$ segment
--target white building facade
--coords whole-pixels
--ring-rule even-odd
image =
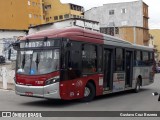
[[[71,18],[69,19],[57,22],[45,24],[40,25],[36,26],[30,27],[28,34],[32,34],[39,31],[50,29],[57,29],[69,27],[80,27],[82,28],[91,30],[99,32],[100,30],[99,22],[95,21],[89,20],[78,18]]]
[[[97,21],[100,23],[100,31],[103,33],[118,37],[122,39],[124,39],[135,44],[146,45],[150,44],[149,43],[148,18],[149,20],[148,13],[148,5],[146,4],[141,0],[135,0],[137,1],[128,2],[114,3],[104,4],[103,6],[91,8],[90,10],[85,11],[84,16],[85,20],[86,19]]]
[[[11,30],[1,30],[0,28],[0,55],[5,57],[5,59],[14,60],[16,59],[16,53],[15,49],[14,51],[12,47],[10,47],[11,44],[16,41],[19,36],[24,36],[26,35],[26,31]]]
[[[143,27],[143,19],[142,4],[144,4],[140,1],[133,1],[135,2],[131,2],[115,3],[105,4],[102,6],[93,8],[87,11],[85,11],[84,18],[86,19],[98,21],[100,22],[100,27],[111,27],[118,26],[116,27],[125,26],[136,26]]]

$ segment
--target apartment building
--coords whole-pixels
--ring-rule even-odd
[[[28,28],[28,13],[27,8],[28,10],[27,1],[29,0],[0,0],[0,29],[18,30],[27,30]],[[24,4],[25,3],[27,4]]]
[[[45,23],[47,23],[59,21],[70,18],[83,18],[83,17],[82,13],[84,12],[84,8],[81,6],[70,3],[66,3],[64,4],[59,1],[61,0],[42,0],[43,2],[43,10]]]
[[[43,13],[43,2],[44,4],[43,0],[27,0],[27,8],[29,9],[25,10],[29,12],[27,13],[28,17],[28,21],[29,25],[28,24],[29,28],[31,26],[33,26],[45,23],[45,20],[43,18],[44,14]]]
[[[71,18],[83,18],[82,14],[84,10],[85,9],[81,6],[69,3],[63,4],[58,0],[0,0],[0,15],[1,13],[0,20],[0,55],[3,55],[7,57],[5,58],[9,58],[6,56],[10,56],[10,53],[16,52],[10,49],[12,48],[8,48],[8,46],[12,43],[20,36],[25,36],[30,27],[39,25],[44,24],[51,23]]]
[[[82,13],[84,12],[84,8],[81,6],[70,3],[66,3],[64,4],[59,1],[61,0],[28,0],[28,9],[29,23],[29,27],[38,25],[48,23],[55,22],[63,20],[70,18],[83,18],[83,17]]]
[[[38,25],[52,22],[59,21],[70,18],[83,18],[82,12],[83,14],[84,9],[82,6],[76,5],[69,3],[63,4],[59,1],[61,0],[0,0],[0,14],[1,12],[0,21],[0,29],[9,29],[24,30],[28,30],[28,27],[34,26]]]
[[[155,50],[155,58],[156,62],[160,61],[160,29],[151,29],[153,30],[149,30],[150,36],[151,36],[150,39],[150,44],[152,44]]]
[[[102,6],[93,8],[87,11],[85,11],[84,18],[94,20],[100,22],[100,26],[101,32],[107,34],[121,38],[135,44],[143,45],[148,46],[149,42],[149,38],[148,19],[149,19],[148,14],[148,5],[141,0],[137,0],[139,1],[127,2],[115,3],[105,4]]]

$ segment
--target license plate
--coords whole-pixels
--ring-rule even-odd
[[[25,92],[25,95],[28,96],[33,96],[33,93],[31,92]]]

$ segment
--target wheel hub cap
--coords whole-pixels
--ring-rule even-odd
[[[87,87],[85,87],[85,89],[84,96],[87,97],[90,93],[90,89]]]

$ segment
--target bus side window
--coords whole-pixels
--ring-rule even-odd
[[[83,44],[82,47],[82,72],[85,73],[93,73],[97,72],[97,46],[95,45]]]
[[[102,60],[102,56],[103,52],[102,51],[102,46],[99,46],[98,49],[98,72],[102,72],[103,68],[103,64],[101,63],[103,63]]]
[[[153,58],[154,54],[153,52],[149,52],[149,64],[152,65],[153,65],[154,61],[154,56]]]
[[[115,66],[116,65],[115,67],[116,71],[123,71],[124,69],[124,50],[120,48],[116,48],[116,57],[115,64],[116,62]]]
[[[143,58],[142,56],[143,64],[144,66],[148,66],[149,64],[149,56],[148,52],[142,52],[142,54]]]
[[[135,51],[134,54],[134,65],[137,66],[141,66],[142,64],[141,55],[141,51]]]
[[[81,48],[81,44],[78,42],[74,42],[72,41],[70,49],[68,55],[68,76],[69,78],[67,79],[75,79],[81,76],[81,70],[80,72],[81,66],[81,52],[80,54]]]

